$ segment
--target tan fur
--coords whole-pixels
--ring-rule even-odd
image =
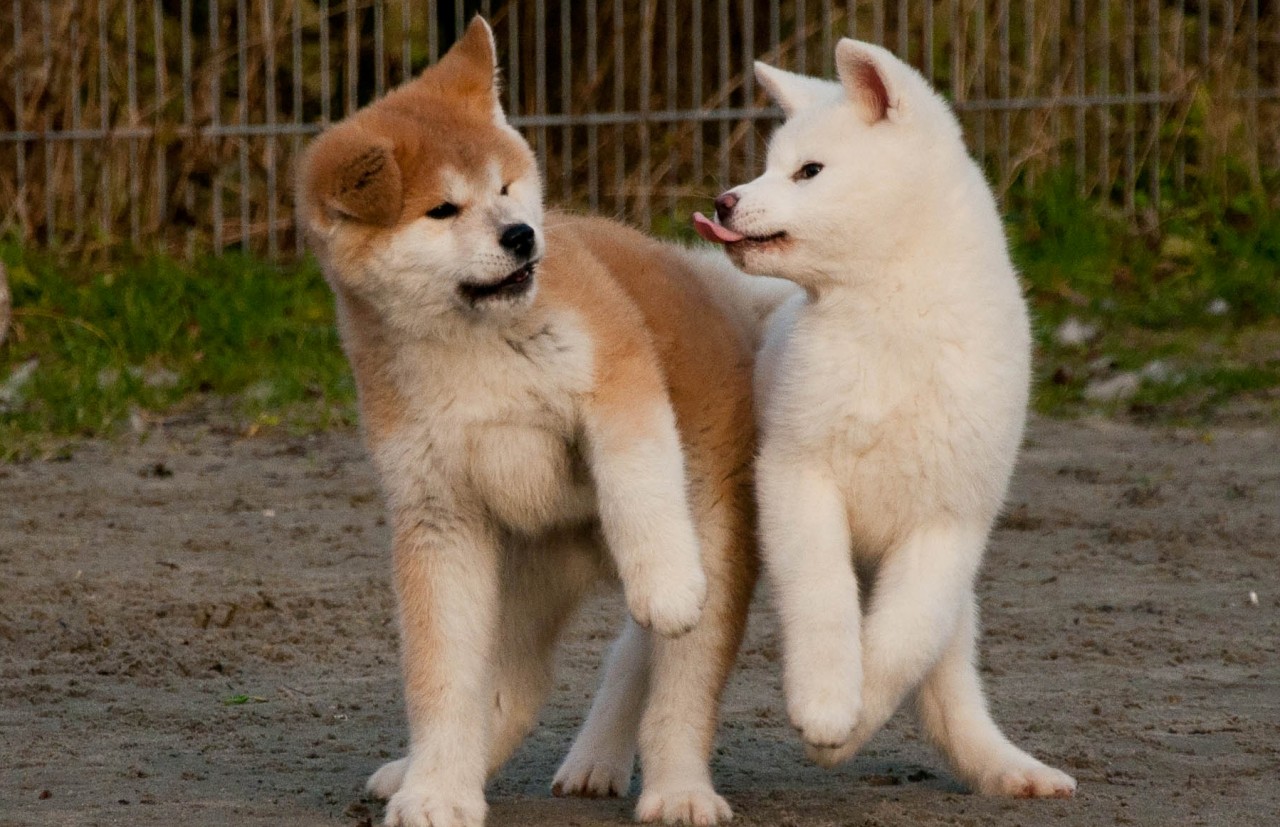
[[[531,726],[550,682],[550,646],[590,581],[617,568],[635,619],[664,633],[627,638],[653,650],[647,688],[626,688],[626,697],[649,697],[637,735],[646,778],[639,816],[711,823],[729,811],[712,789],[706,765],[714,735],[718,699],[740,641],[756,574],[750,465],[754,443],[750,344],[700,284],[697,257],[608,220],[551,213],[540,233],[545,242],[532,296],[491,311],[452,306],[442,283],[472,276],[426,260],[417,268],[418,239],[467,227],[483,236],[484,216],[508,203],[507,189],[537,181],[532,152],[498,112],[488,28],[478,21],[439,65],[318,137],[302,162],[298,185],[300,215],[335,294],[343,342],[354,373],[366,440],[382,476],[393,527],[393,554],[411,743],[409,758],[384,766],[369,785],[389,798],[388,824],[475,825],[483,815],[482,778],[502,764]],[[690,516],[702,573],[667,554]],[[679,607],[706,582],[701,621],[684,636]],[[454,225],[423,217],[445,200],[460,208]],[[588,794],[588,787],[558,783],[558,789]],[[634,500],[631,481],[650,493]]]

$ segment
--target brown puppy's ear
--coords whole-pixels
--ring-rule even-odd
[[[885,62],[877,52],[881,49],[862,42],[844,38],[837,44],[836,53],[837,72],[849,98],[868,124],[874,124],[886,119],[895,105],[890,84],[886,77]]]
[[[464,34],[434,66],[428,68],[421,77],[424,81],[439,84],[453,94],[475,99],[487,109],[498,106],[497,67],[496,48],[492,31],[488,23],[478,14],[468,26]]]
[[[395,223],[401,213],[403,197],[401,175],[390,140],[370,134],[355,124],[343,124],[329,130],[318,137],[308,150],[301,169],[299,190],[311,219],[329,222],[340,217],[372,225],[387,226]]]

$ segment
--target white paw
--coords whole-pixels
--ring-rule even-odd
[[[822,747],[806,744],[805,751],[808,759],[819,766],[830,769],[848,760],[856,754],[862,742],[847,740],[839,746],[827,747]]]
[[[834,685],[827,691],[815,690],[810,686],[793,690],[790,694],[795,700],[787,705],[791,722],[808,746],[830,750],[842,746],[848,742],[858,722],[862,709],[861,693],[858,687]]]
[[[647,572],[624,585],[629,610],[637,623],[666,637],[678,637],[691,631],[698,624],[707,595],[706,577],[696,559],[685,571]]]
[[[384,800],[392,797],[400,788],[403,782],[408,765],[409,758],[405,757],[385,764],[376,771],[368,780],[366,784],[366,790],[371,794]]]
[[[681,824],[705,827],[732,820],[733,814],[727,802],[708,786],[687,788],[668,788],[646,789],[640,797],[636,810],[636,819],[641,822],[662,822],[666,824]]]
[[[576,797],[597,798],[626,796],[629,792],[634,759],[629,753],[625,760],[618,758],[597,760],[590,757],[578,758],[572,752],[557,771],[553,781],[552,794],[558,797]]]
[[[403,788],[392,796],[386,807],[385,822],[386,827],[483,827],[487,808],[482,796],[478,798],[462,798],[455,791],[439,792],[421,785]]]
[[[1072,777],[1061,771],[1046,765],[1024,754],[1018,759],[984,773],[976,785],[979,792],[988,795],[1022,798],[1071,798],[1076,791],[1077,783]]]

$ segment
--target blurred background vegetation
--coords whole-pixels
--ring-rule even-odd
[[[291,161],[311,134],[431,63],[476,11],[493,21],[506,83],[504,103],[542,157],[549,202],[623,217],[667,236],[690,241],[686,218],[726,185],[757,175],[775,116],[746,71],[754,58],[815,74],[830,74],[833,40],[848,32],[886,44],[920,68],[958,108],[969,139],[1003,201],[1012,248],[1037,318],[1037,408],[1053,416],[1093,412],[1188,423],[1235,416],[1274,424],[1280,409],[1280,15],[1270,0],[830,2],[624,0],[412,3],[387,0],[50,0],[1,11],[0,89],[0,253],[12,290],[13,320],[0,352],[0,457],[56,453],[67,439],[146,429],[184,417],[217,418],[234,430],[307,429],[354,422],[354,391],[337,343],[328,288],[292,232]]]

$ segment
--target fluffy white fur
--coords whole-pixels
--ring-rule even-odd
[[[763,555],[784,631],[785,685],[789,714],[818,763],[831,765],[855,754],[914,690],[923,725],[963,780],[984,793],[1024,796],[1070,796],[1076,781],[1011,745],[989,715],[976,668],[977,616],[973,586],[990,530],[1003,501],[1025,424],[1031,343],[1028,316],[990,188],[967,152],[954,114],[917,73],[881,47],[845,39],[836,48],[839,83],[799,76],[757,63],[757,78],[789,116],[771,139],[765,173],[730,191],[720,228],[704,228],[746,272],[785,279],[798,285],[768,318],[755,377],[762,441],[757,473]],[[747,322],[781,294],[776,283],[718,279],[732,294]]]

